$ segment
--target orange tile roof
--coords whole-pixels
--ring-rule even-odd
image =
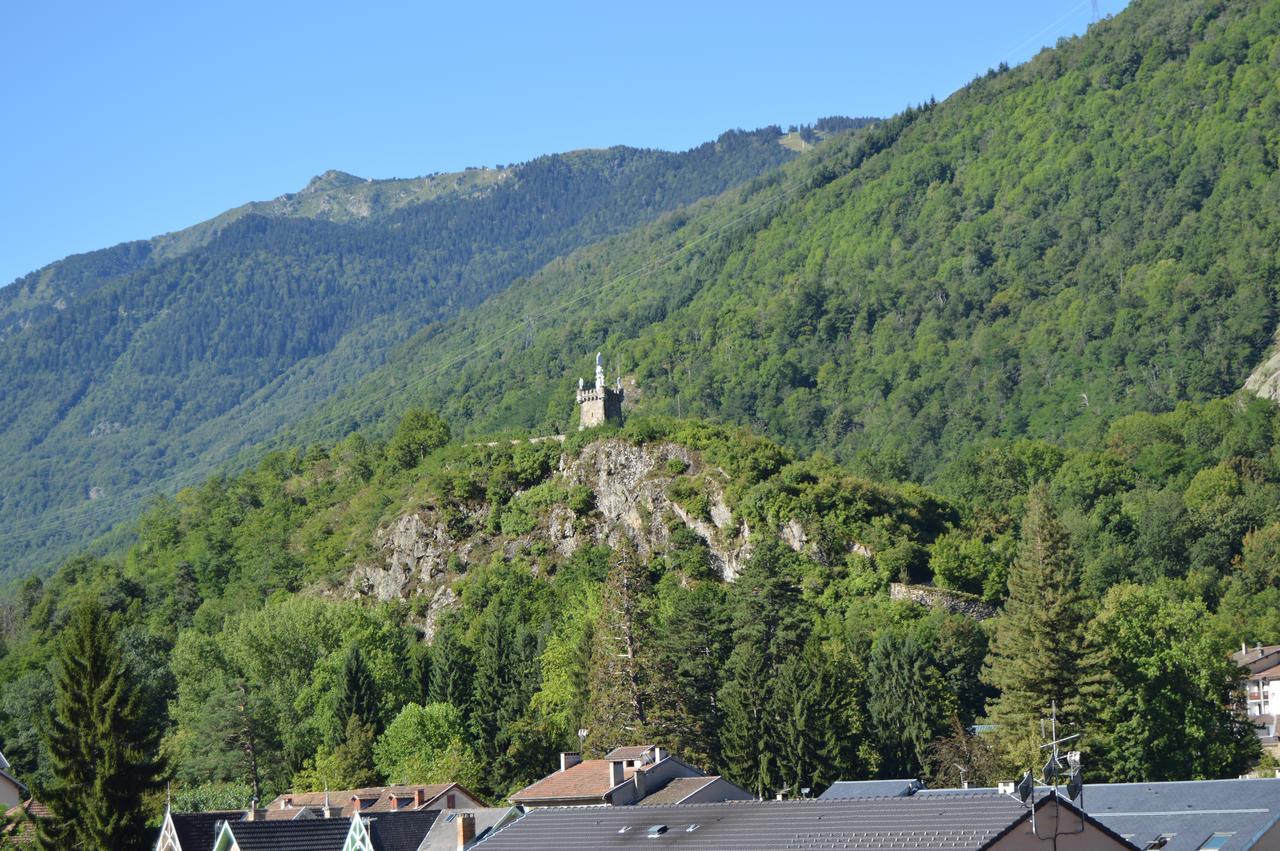
[[[556,772],[524,788],[510,797],[512,802],[571,799],[601,799],[614,785],[611,781],[611,761],[607,759],[595,759],[583,761],[565,770]]]
[[[361,802],[359,812],[389,812],[395,810],[414,809],[415,792],[421,791],[422,806],[428,805],[452,789],[478,802],[483,803],[477,796],[456,783],[431,784],[372,787],[350,790],[334,790],[327,793],[329,803],[334,809],[341,808],[342,816],[349,816],[356,811],[353,801],[358,798]],[[295,792],[280,795],[268,805],[268,814],[282,809],[296,811],[300,808],[323,808],[326,798],[326,792]],[[399,802],[393,807],[393,798]]]

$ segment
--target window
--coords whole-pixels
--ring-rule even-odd
[[[1223,848],[1227,842],[1234,834],[1232,833],[1215,833],[1210,837],[1199,847],[1200,851],[1212,851]]]

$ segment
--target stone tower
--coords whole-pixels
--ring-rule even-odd
[[[608,423],[620,424],[622,420],[622,405],[624,394],[619,377],[615,388],[606,387],[601,355],[597,352],[594,387],[585,388],[583,381],[579,379],[577,394],[577,401],[580,407],[580,419],[579,430]]]

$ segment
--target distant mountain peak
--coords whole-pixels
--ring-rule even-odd
[[[342,188],[367,182],[366,179],[339,170],[331,169],[312,178],[304,189],[298,194],[327,191]]]

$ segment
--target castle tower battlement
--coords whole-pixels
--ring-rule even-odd
[[[622,406],[624,395],[619,377],[615,388],[606,387],[602,362],[602,355],[598,352],[596,357],[595,380],[594,387],[586,388],[582,379],[579,380],[576,398],[580,409],[580,417],[579,430],[601,425],[608,422],[618,424],[622,422]]]

